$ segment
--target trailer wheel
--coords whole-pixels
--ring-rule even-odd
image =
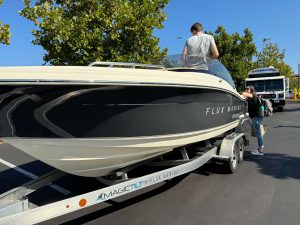
[[[237,142],[234,145],[231,156],[227,162],[226,165],[227,163],[226,167],[227,167],[226,169],[228,173],[234,173],[236,170],[238,166],[239,156],[239,151],[241,150],[239,150]]]
[[[242,138],[240,138],[238,142],[238,147],[239,151],[238,154],[238,161],[239,163],[243,161],[244,157],[245,145],[244,139]]]

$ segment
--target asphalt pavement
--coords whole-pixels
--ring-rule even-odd
[[[268,130],[265,136],[265,156],[252,156],[249,152],[257,147],[255,138],[250,138],[250,145],[247,149],[244,161],[239,166],[238,170],[233,174],[225,174],[222,166],[215,163],[209,163],[192,173],[174,179],[166,183],[161,183],[150,188],[94,206],[48,221],[42,224],[63,224],[132,225],[247,225],[295,225],[300,224],[300,141],[299,137],[300,127],[300,104],[288,104],[283,112],[279,112],[264,120]],[[0,147],[0,193],[4,192],[51,170],[50,167],[3,143]],[[82,178],[69,175],[54,183],[66,190],[61,192],[50,186],[45,187],[30,196],[35,204],[44,204],[95,189],[100,184],[96,180],[89,178]],[[17,165],[20,170],[11,169],[12,165]]]

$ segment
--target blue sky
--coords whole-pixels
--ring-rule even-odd
[[[249,1],[241,0],[217,0],[213,1],[191,0],[171,0],[166,9],[167,17],[164,29],[155,31],[155,35],[161,38],[160,46],[164,48],[168,48],[170,54],[175,54],[181,52],[186,38],[190,35],[189,29],[192,24],[197,21],[203,24],[205,31],[215,31],[218,25],[223,25],[229,33],[237,32],[242,33],[247,26],[254,34],[254,40],[259,50],[262,48],[262,42],[263,38],[270,38],[273,43],[277,43],[280,49],[286,49],[286,61],[293,69],[295,73],[298,73],[298,63],[300,63],[300,0],[253,0]],[[34,25],[30,22],[18,15],[18,10],[22,9],[23,5],[22,0],[4,0],[4,4],[0,8],[0,20],[11,25],[12,40],[10,46],[0,45],[0,66],[39,65],[43,64],[43,59],[44,52],[42,48],[31,44],[33,37],[30,30],[34,29]],[[178,36],[184,37],[181,39],[177,39]]]

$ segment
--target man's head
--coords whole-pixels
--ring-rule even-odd
[[[190,30],[192,34],[192,35],[196,35],[198,33],[203,31],[203,27],[202,26],[199,22],[196,22],[196,23],[192,25]]]
[[[247,86],[245,90],[248,94],[249,93],[253,94],[255,91],[254,86]]]

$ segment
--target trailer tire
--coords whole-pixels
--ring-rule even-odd
[[[227,162],[225,163],[226,169],[227,172],[231,174],[235,172],[237,170],[239,158],[239,151],[237,143],[235,143],[233,148],[231,156]]]
[[[244,157],[245,147],[245,143],[243,138],[240,138],[238,142],[238,150],[239,148],[238,157],[238,162],[241,163],[243,161]]]

